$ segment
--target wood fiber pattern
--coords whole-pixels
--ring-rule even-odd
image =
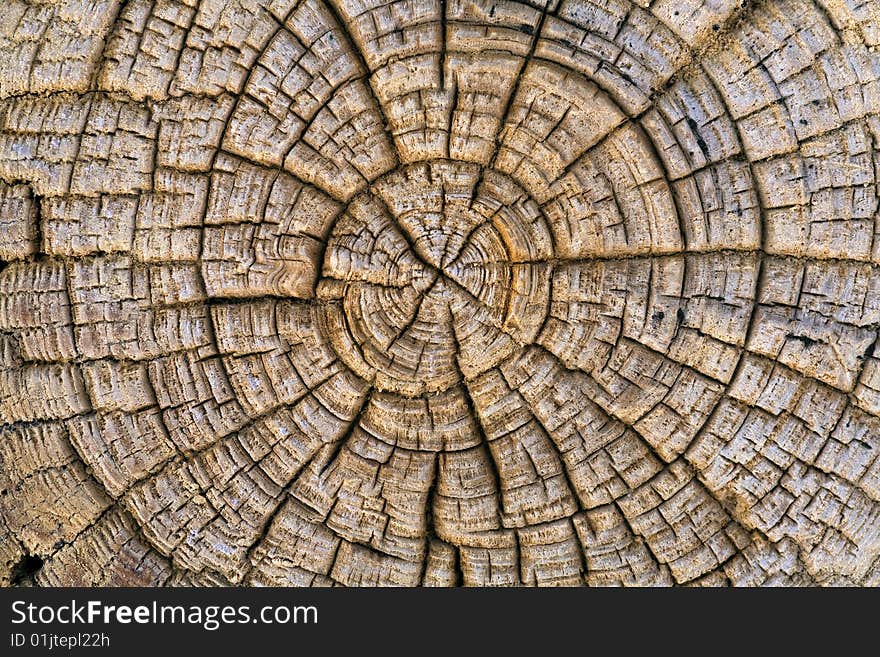
[[[0,583],[49,585],[880,585],[880,255],[878,196],[880,161],[880,3],[874,0],[62,0],[7,0],[0,4]]]

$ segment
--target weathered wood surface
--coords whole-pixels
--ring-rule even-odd
[[[878,181],[880,166],[880,3],[873,0],[373,0],[4,0],[0,6],[0,581],[6,584],[571,585],[880,585],[880,260]]]

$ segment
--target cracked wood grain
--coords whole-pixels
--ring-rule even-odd
[[[9,0],[0,9],[0,582],[5,585],[594,586],[880,585],[880,193],[880,2],[840,0],[365,0]]]

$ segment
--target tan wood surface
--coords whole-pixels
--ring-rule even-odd
[[[880,585],[880,265],[877,179],[880,172],[880,3],[874,0],[379,0],[4,0],[0,5],[0,584],[536,585]]]

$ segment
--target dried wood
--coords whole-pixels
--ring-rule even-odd
[[[876,0],[4,0],[0,5],[0,583],[19,585],[876,585],[880,584],[880,245],[880,2]]]

